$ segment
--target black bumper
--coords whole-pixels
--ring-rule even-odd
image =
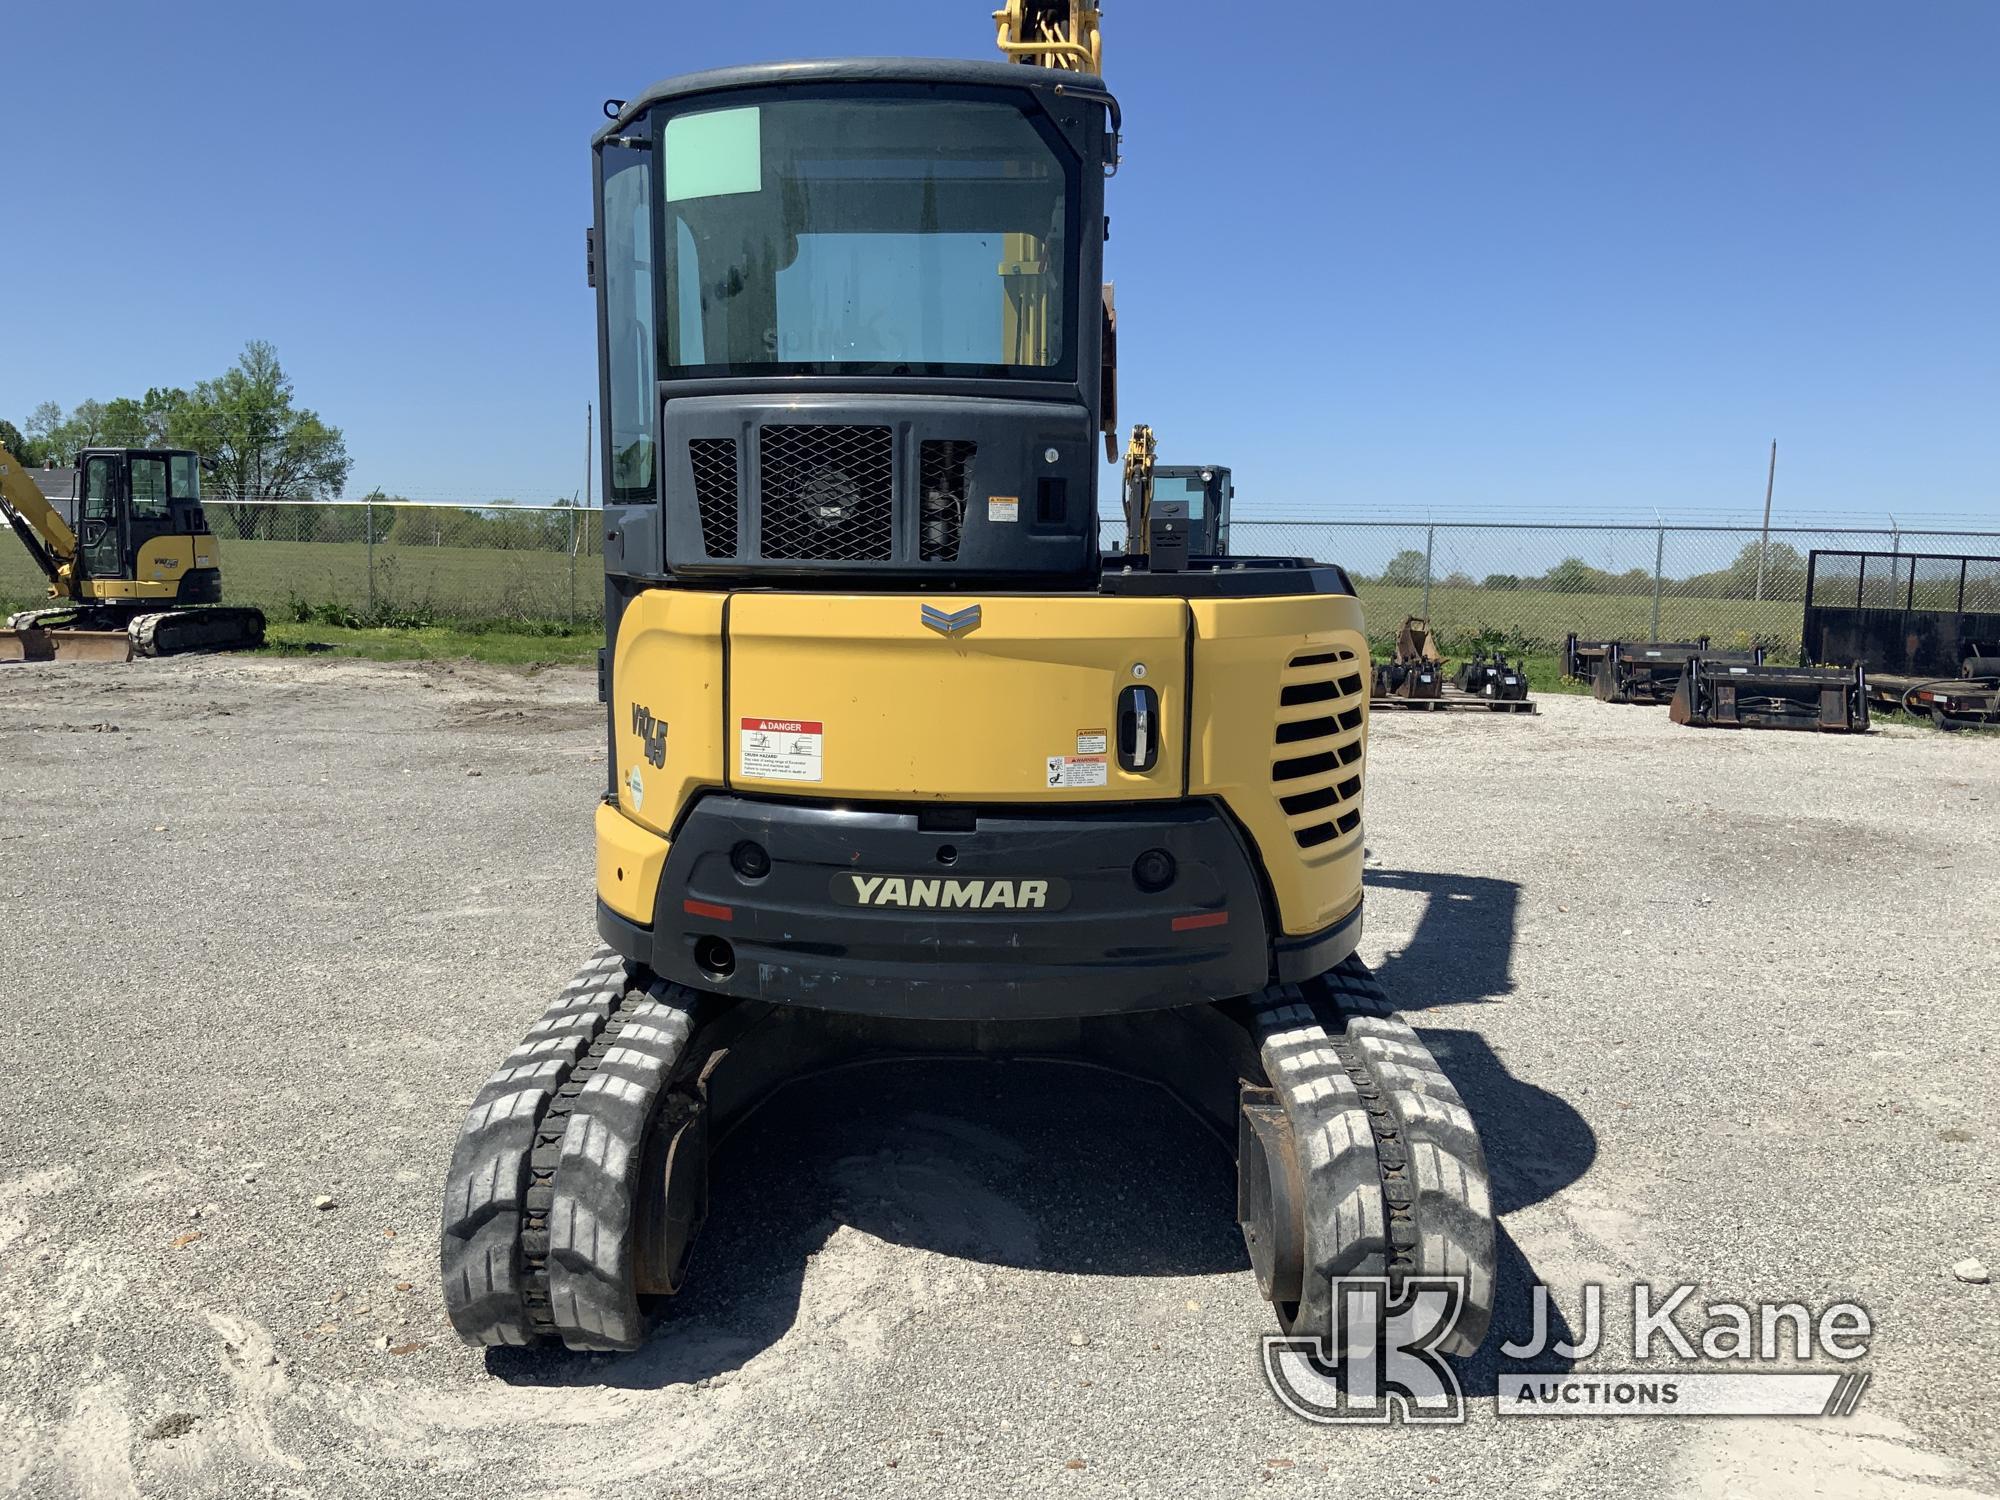
[[[1352,952],[1360,931],[1360,910],[1312,938],[1271,941],[1261,886],[1245,837],[1219,807],[1206,801],[1056,813],[1022,810],[882,811],[711,794],[690,809],[673,839],[649,930],[598,905],[599,931],[613,948],[664,977],[717,993],[867,1015],[994,1020],[1093,1015],[1207,1002],[1322,971]],[[1163,891],[1142,890],[1133,870],[1141,855],[1157,849],[1172,856],[1175,877]],[[764,852],[768,873],[744,875],[742,845]]]

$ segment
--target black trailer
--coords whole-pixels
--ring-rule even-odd
[[[1927,714],[1948,727],[2000,724],[2000,621],[2000,557],[1814,549],[1809,556],[1801,655],[1804,662],[1865,668],[1870,698],[1877,707]]]

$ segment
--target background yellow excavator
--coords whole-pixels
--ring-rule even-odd
[[[604,401],[607,783],[595,812],[598,950],[474,1097],[445,1178],[439,1270],[452,1323],[472,1343],[636,1348],[684,1277],[706,1207],[707,1146],[786,1080],[883,1055],[1084,1056],[1162,1082],[1204,1115],[1234,1150],[1246,1257],[1287,1336],[1325,1337],[1339,1280],[1452,1299],[1446,1352],[1477,1348],[1493,1309],[1494,1227],[1480,1138],[1454,1086],[1360,960],[1369,655],[1361,607],[1342,568],[1299,557],[1188,558],[1181,548],[1099,554],[1099,440],[1114,427],[1104,196],[1119,155],[1119,105],[1103,83],[1096,7],[1078,0],[1015,0],[997,17],[1005,62],[868,58],[741,66],[668,79],[615,101],[592,143],[596,213],[590,239]],[[870,1068],[845,1071],[854,1108],[867,1104]],[[1057,1087],[1089,1092],[1093,1070],[1063,1067]]]
[[[1152,554],[1156,549],[1179,558],[1221,558],[1230,553],[1230,522],[1234,493],[1232,470],[1219,464],[1179,465],[1157,463],[1155,435],[1149,425],[1135,425],[1124,457],[1123,502],[1127,531],[1124,549],[1128,554]]]
[[[122,660],[195,651],[253,648],[262,644],[266,619],[257,609],[221,607],[220,549],[201,507],[199,456],[188,450],[85,448],[68,471],[56,471],[67,493],[52,502],[27,468],[0,446],[0,517],[4,517],[47,578],[51,604],[14,613],[0,633],[0,660]]]

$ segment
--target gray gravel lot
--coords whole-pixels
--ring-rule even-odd
[[[1198,1125],[1148,1088],[1045,1066],[896,1068],[866,1097],[827,1081],[793,1090],[722,1156],[692,1285],[651,1347],[629,1358],[491,1357],[452,1340],[434,1279],[436,1197],[453,1136],[472,1093],[590,946],[591,804],[603,780],[601,725],[589,674],[259,659],[0,669],[0,1489],[27,1495],[870,1495],[1594,1494],[1932,1497],[1998,1493],[1996,1291],[1950,1274],[1966,1255],[1998,1266],[2000,740],[1891,727],[1861,740],[1675,729],[1660,712],[1549,698],[1540,718],[1377,716],[1370,781],[1369,957],[1458,1081],[1485,1133],[1503,1218],[1504,1328],[1524,1327],[1523,1284],[1541,1279],[1573,1322],[1583,1282],[1702,1282],[1707,1295],[1863,1301],[1878,1321],[1861,1412],[1843,1421],[1504,1420],[1492,1415],[1492,1348],[1466,1370],[1472,1417],[1457,1430],[1312,1429],[1277,1407],[1256,1371],[1266,1319],[1232,1225],[1233,1171]],[[1595,1366],[1629,1366],[1629,1341],[1614,1318]]]

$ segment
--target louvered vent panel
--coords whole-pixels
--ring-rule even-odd
[[[1364,667],[1350,650],[1321,648],[1294,656],[1282,674],[1274,739],[1272,784],[1298,846],[1310,849],[1353,831],[1359,825],[1366,683]]]

